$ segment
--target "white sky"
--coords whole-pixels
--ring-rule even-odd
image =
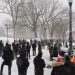
[[[73,1],[72,8],[74,12],[75,10],[75,0],[71,0]],[[60,0],[65,4],[63,5],[68,5],[68,1],[70,0]]]
[[[2,22],[6,22],[7,19],[10,19],[10,16],[5,14],[0,14],[0,23],[1,27],[4,23]]]
[[[10,16],[3,14],[0,13],[0,24],[1,26],[5,23],[3,22],[11,17]],[[68,0],[60,0],[63,2],[64,6],[68,6]],[[75,0],[73,0],[73,6],[72,7],[74,12],[75,10]]]

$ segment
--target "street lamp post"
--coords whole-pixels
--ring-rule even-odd
[[[8,42],[8,31],[9,25],[7,24],[5,24],[7,31],[7,44]]]
[[[46,29],[46,25],[44,28],[45,34],[44,38],[45,36],[45,40],[47,40],[47,36]]]
[[[71,55],[72,49],[72,0],[68,0],[69,4],[69,55]]]

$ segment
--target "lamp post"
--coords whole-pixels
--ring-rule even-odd
[[[7,44],[8,42],[8,31],[9,25],[7,24],[5,24],[7,31]]]
[[[71,55],[72,47],[72,0],[68,0],[69,6],[69,55]]]

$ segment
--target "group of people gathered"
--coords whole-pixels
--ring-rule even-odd
[[[52,70],[51,75],[75,75],[75,56],[73,61],[72,58],[73,60],[73,56],[69,56],[68,54],[64,54],[64,59],[60,58],[63,60],[58,59],[57,64],[58,62],[58,66],[54,66]],[[63,62],[61,65],[60,62]]]
[[[27,75],[27,71],[30,64],[29,59],[31,59],[30,51],[32,47],[33,55],[34,56],[35,56],[33,61],[34,65],[34,71],[35,75],[44,75],[44,69],[46,66],[44,59],[42,57],[42,53],[43,55],[42,50],[42,44],[39,40],[37,44],[36,40],[29,42],[28,42],[24,40],[20,40],[18,41],[14,41],[12,44],[6,43],[5,47],[4,45],[1,40],[0,43],[0,55],[4,61],[2,62],[1,66],[1,70],[0,75],[3,75],[3,69],[4,65],[7,65],[8,67],[8,75],[12,75],[11,74],[12,61],[15,59],[16,59],[16,63],[18,71],[18,75]],[[53,67],[52,70],[51,75],[68,75],[66,74],[70,75],[74,75],[75,73],[75,63],[72,63],[70,60],[71,57],[67,55],[65,55],[64,58],[64,60],[62,59],[64,63],[65,64],[55,67]],[[56,44],[52,44],[49,42],[48,41],[46,45],[48,46],[48,47],[50,55],[50,60],[54,60],[51,58],[56,57],[58,57],[58,55],[60,48],[61,44],[58,44],[54,43]],[[36,48],[38,48],[38,55],[36,53]],[[37,46],[38,44],[38,47]]]
[[[51,75],[75,75],[75,54],[73,55],[69,55],[69,52],[65,53],[65,52],[61,50],[62,44],[61,43],[57,43],[53,44],[54,43],[49,41],[48,44],[48,48],[50,55],[50,60],[52,61],[54,60],[54,61],[55,63],[55,64],[52,69]],[[55,60],[53,58],[54,57],[56,57],[56,60]],[[67,43],[65,47],[67,47],[68,49]],[[54,62],[52,62],[52,63],[53,63]]]
[[[1,49],[0,47],[1,51],[1,55],[0,55],[4,61],[2,62],[1,67],[1,71],[0,75],[3,75],[3,69],[4,65],[7,65],[8,67],[8,75],[11,75],[11,72],[12,62],[15,58],[16,60],[16,62],[18,70],[18,75],[27,75],[27,71],[30,64],[29,59],[31,58],[30,51],[32,47],[33,55],[34,56],[35,56],[37,57],[35,57],[33,61],[35,69],[35,75],[43,75],[44,71],[43,73],[43,69],[45,66],[45,62],[42,58],[42,53],[41,42],[38,42],[38,44],[36,43],[35,39],[32,43],[31,41],[30,43],[24,40],[18,40],[20,41],[16,41],[11,44],[7,43],[6,43],[5,47],[2,42],[3,41],[0,41],[1,43]],[[37,45],[38,45],[38,55],[36,56],[36,49]]]
[[[54,43],[49,41],[48,42],[47,44],[50,56],[50,60],[53,60],[53,57],[58,57],[59,52],[61,49],[62,44],[60,43],[56,43],[52,44]]]

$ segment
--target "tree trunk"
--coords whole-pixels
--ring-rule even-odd
[[[35,34],[35,38],[37,38],[37,33],[36,28],[34,32]]]
[[[53,33],[49,34],[51,35],[51,41],[53,38]]]

